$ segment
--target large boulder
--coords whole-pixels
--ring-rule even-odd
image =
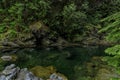
[[[56,69],[52,66],[44,67],[40,66],[36,66],[32,68],[31,71],[33,73],[37,76],[45,79],[49,78],[49,77],[51,74],[56,72]]]

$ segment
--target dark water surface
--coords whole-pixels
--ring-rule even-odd
[[[72,47],[66,48],[62,50],[57,49],[53,48],[49,49],[39,49],[41,48],[35,49],[31,48],[21,49],[17,51],[11,52],[1,53],[0,55],[11,54],[16,54],[19,58],[19,60],[15,62],[14,62],[17,66],[31,68],[35,66],[39,66],[37,65],[44,66],[48,66],[52,65],[52,66],[56,67],[57,71],[63,74],[69,78],[69,80],[81,80],[77,78],[79,77],[94,77],[95,72],[91,70],[91,72],[87,71],[87,65],[84,65],[89,62],[90,63],[92,61],[93,57],[97,57],[95,58],[101,57],[105,55],[104,53],[105,47],[101,46],[97,47],[92,47],[88,46],[90,47]],[[100,64],[102,63],[99,63],[99,59],[97,63],[94,64]],[[92,65],[93,69],[95,66],[96,65]],[[80,79],[82,80],[84,80],[84,79]],[[7,63],[10,64],[12,63]]]

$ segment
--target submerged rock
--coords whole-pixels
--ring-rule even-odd
[[[46,80],[68,80],[67,77],[60,73],[56,73],[56,69],[52,66],[45,67],[39,66],[37,66],[31,69],[31,71],[37,76],[42,78]]]
[[[37,67],[33,67],[31,70],[31,72],[32,72],[37,76],[45,79],[49,78],[49,77],[52,73],[56,72],[56,69],[52,66],[45,67],[39,66],[35,66]]]

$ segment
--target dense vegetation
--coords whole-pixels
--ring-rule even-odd
[[[78,41],[86,39],[86,37],[96,38],[101,39],[103,39],[103,35],[106,33],[98,33],[99,29],[103,26],[100,21],[102,19],[107,16],[117,12],[120,10],[119,5],[120,1],[118,0],[90,0],[92,1],[86,0],[30,0],[32,1],[26,0],[1,0],[0,3],[0,32],[2,35],[5,34],[11,37],[16,37],[18,32],[23,32],[21,33],[29,32],[29,30],[28,26],[32,23],[37,21],[41,21],[49,27],[50,27],[51,30],[58,35],[68,40],[69,41]],[[3,37],[4,36],[0,37],[3,38]]]
[[[105,52],[110,56],[104,57],[104,59],[103,60],[108,62],[108,64],[113,66],[117,69],[117,73],[119,73],[120,75],[120,66],[119,68],[120,62],[119,63],[120,57],[120,43],[119,45],[120,39],[120,12],[117,12],[113,14],[112,15],[107,17],[102,20],[102,22],[103,20],[106,26],[102,29],[101,28],[100,32],[105,32],[103,31],[107,32],[106,39],[112,41],[112,42],[116,42],[118,44],[116,45],[115,45],[112,47],[105,50]]]

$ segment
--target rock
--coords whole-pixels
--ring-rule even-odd
[[[0,58],[4,61],[11,61],[12,60],[12,56],[3,56]]]
[[[40,78],[36,77],[30,72],[26,74],[26,76],[25,80],[43,80]]]
[[[0,80],[6,80],[6,76],[4,75],[0,75]]]
[[[31,33],[20,33],[19,32],[18,37],[12,38],[13,39],[9,38],[11,39],[7,39],[0,41],[0,50],[7,51],[5,50],[9,50],[17,48],[30,47],[34,47],[35,46],[34,43],[35,39]]]
[[[12,68],[11,74],[6,76],[6,79],[9,80],[15,77],[18,72],[19,72],[20,68],[18,67],[13,69]]]
[[[62,74],[58,73],[54,73],[50,75],[50,79],[47,80],[69,80]]]
[[[42,80],[42,79],[37,77],[33,75],[34,74],[30,72],[26,69],[28,68],[23,68],[25,69],[21,69],[19,75],[18,73],[18,78],[15,80]]]
[[[12,64],[6,67],[5,68],[1,73],[0,78],[0,80],[44,80],[41,78],[39,78],[35,76],[34,75],[32,72],[28,71],[28,69],[26,68],[20,69],[19,67],[15,67],[15,64]]]
[[[54,66],[44,67],[41,66],[35,67],[31,70],[36,71],[38,72],[34,73],[39,76],[35,76],[32,72],[28,71],[28,69],[26,68],[20,69],[20,68],[15,66],[15,64],[12,64],[6,67],[5,68],[0,74],[0,80],[43,80],[44,77],[44,80],[68,80],[63,74],[57,73],[56,74],[56,70],[52,67]],[[43,78],[41,78],[42,75]]]
[[[12,65],[6,67],[2,72],[1,74],[3,75],[0,77],[4,79],[1,79],[0,80],[4,80],[5,79],[6,80],[10,80],[19,72],[20,68],[18,67],[16,67],[16,69],[14,64],[10,64]]]
[[[18,56],[16,55],[10,55],[12,58],[11,62],[12,61],[16,61],[18,58]]]
[[[106,69],[100,69],[97,74],[96,79],[97,80],[110,80],[110,76],[109,75],[111,72]]]
[[[15,64],[12,64],[8,66],[4,69],[7,70],[15,68]]]
[[[15,47],[16,48],[17,47],[21,47],[19,45],[14,43],[15,42],[6,42],[6,41],[1,44],[4,46]]]
[[[1,42],[0,45],[0,50],[4,49],[6,47],[2,45],[1,46]]]
[[[48,79],[51,74],[56,72],[56,69],[52,66],[45,67],[39,66],[35,66],[37,67],[33,67],[31,70],[32,73],[39,77],[46,79]]]
[[[6,76],[6,80],[10,80],[19,72],[20,68],[19,67],[15,67],[14,63],[13,65],[12,63],[11,65],[6,67],[2,72],[2,74]]]
[[[44,22],[39,21],[37,22],[35,22],[29,26],[30,30],[34,33],[44,32],[40,34],[44,35],[46,33],[43,33],[49,31],[49,28],[42,23]],[[40,35],[39,33],[38,36]]]
[[[27,70],[27,68],[23,68],[25,69],[21,69],[16,80],[43,80],[41,78],[35,77],[32,73]]]
[[[50,75],[50,79],[57,79],[59,76],[57,74],[53,73],[54,74]],[[61,78],[61,80],[62,80],[62,79]]]
[[[64,46],[68,45],[68,42],[64,39],[60,37],[59,37],[57,41],[58,46],[63,46],[64,44]]]
[[[4,61],[15,61],[19,58],[15,55],[5,55],[0,58]]]
[[[51,43],[49,39],[44,38],[41,42],[42,42],[42,45],[47,46],[49,46]]]
[[[17,79],[15,80],[24,80],[25,76],[26,78],[26,73],[28,73],[27,68],[23,68],[25,69],[21,69],[19,73],[17,75]]]

